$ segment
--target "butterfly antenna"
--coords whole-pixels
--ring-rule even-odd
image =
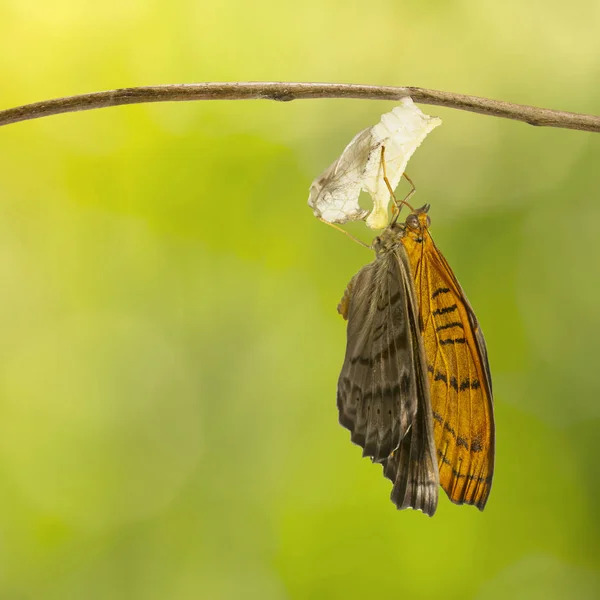
[[[396,223],[400,213],[401,208],[404,204],[412,211],[416,210],[408,203],[408,201],[416,191],[416,187],[410,177],[405,173],[402,174],[410,184],[412,188],[403,200],[399,202],[397,199],[387,176],[385,157],[385,146],[382,145],[381,152],[381,164],[383,172],[383,179],[394,202],[394,205],[392,209],[393,213],[393,217],[391,223],[392,224]]]
[[[367,244],[339,226],[333,223],[327,221],[321,217],[317,217],[320,221],[328,225],[347,236],[355,242],[366,248],[371,249],[371,245]]]

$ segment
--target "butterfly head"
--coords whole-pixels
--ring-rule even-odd
[[[419,243],[423,241],[423,235],[429,227],[431,222],[428,212],[431,205],[427,204],[422,207],[413,211],[407,218],[404,224],[404,235],[409,237]]]
[[[430,225],[430,219],[428,211],[431,205],[427,204],[420,208],[413,210],[408,216],[404,224],[397,223],[394,219],[391,223],[372,243],[372,247],[378,255],[384,253],[395,246],[398,242],[400,237],[409,237],[416,242],[421,243],[423,240],[423,235]]]

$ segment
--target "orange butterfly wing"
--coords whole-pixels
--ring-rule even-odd
[[[492,390],[487,354],[484,338],[473,311],[461,287],[446,260],[435,245],[428,230],[427,206],[416,212],[419,224],[418,228],[406,226],[402,242],[408,254],[415,281],[415,288],[420,310],[420,325],[426,351],[430,381],[435,440],[438,456],[440,483],[450,499],[457,504],[474,504],[482,511],[489,496],[493,476],[495,441]]]

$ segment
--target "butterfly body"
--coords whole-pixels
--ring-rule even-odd
[[[384,475],[393,481],[392,499],[399,508],[413,507],[431,515],[436,511],[439,483],[453,502],[475,504],[482,510],[489,494],[493,469],[494,433],[491,382],[484,339],[470,304],[443,256],[435,246],[429,232],[430,223],[427,205],[410,213],[404,224],[393,223],[373,242],[376,259],[361,269],[351,281],[337,310],[348,320],[346,355],[338,383],[338,406],[341,424],[351,431],[351,440],[363,447],[363,455],[383,464]]]

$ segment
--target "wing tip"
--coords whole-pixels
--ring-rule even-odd
[[[475,506],[479,511],[483,512],[487,504],[491,489],[490,481],[485,489],[473,494],[469,494],[463,493],[459,495],[453,495],[447,492],[447,495],[451,502],[457,505],[468,505]]]
[[[394,483],[390,496],[391,501],[393,502],[398,510],[403,510],[408,508],[422,512],[431,517],[434,515],[437,509],[439,495],[438,493],[439,487],[437,481],[430,480],[422,481],[410,481],[405,477],[401,477],[399,473],[396,473],[397,479]],[[386,473],[387,468],[387,464],[384,464],[384,475],[389,478],[390,472]]]
[[[395,496],[395,489],[393,489],[390,498],[398,510],[410,509],[421,512],[427,516],[432,517],[435,515],[437,508],[437,497],[430,498],[429,497],[413,502],[405,498],[400,502]]]

